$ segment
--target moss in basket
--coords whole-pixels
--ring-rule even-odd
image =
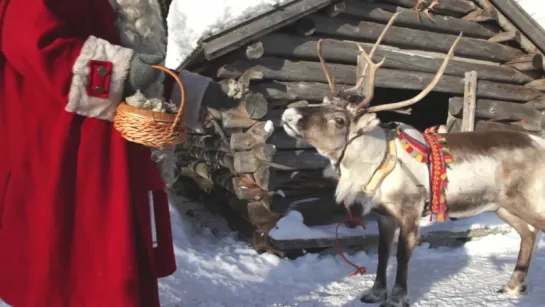
[[[154,112],[158,112],[174,114],[177,112],[177,107],[173,102],[163,100],[159,98],[146,98],[138,89],[135,94],[126,98],[126,102],[130,105],[139,108],[153,111]]]

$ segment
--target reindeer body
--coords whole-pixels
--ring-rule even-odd
[[[430,178],[428,165],[418,161],[408,154],[387,125],[381,125],[375,113],[408,107],[425,97],[437,84],[454,54],[454,50],[461,36],[456,39],[433,79],[419,94],[408,100],[370,107],[374,92],[375,73],[384,62],[372,63],[373,53],[399,13],[395,13],[386,25],[369,55],[358,45],[360,55],[367,64],[363,66],[361,75],[356,81],[356,86],[341,92],[337,91],[321,54],[321,39],[317,44],[317,51],[332,94],[324,99],[323,105],[289,108],[282,115],[283,128],[289,136],[301,139],[315,147],[320,154],[328,158],[340,175],[336,193],[336,202],[349,205],[357,203],[363,207],[363,215],[376,212],[379,229],[378,264],[374,285],[362,295],[361,301],[367,303],[383,302],[380,307],[408,307],[408,268],[410,257],[417,243],[420,218],[425,213],[426,201],[430,199]],[[447,214],[452,217],[467,217],[488,211],[493,211],[520,234],[521,245],[515,269],[508,283],[499,291],[517,294],[526,291],[526,277],[539,230],[545,231],[545,150],[545,140],[523,133],[502,131],[445,133],[447,145],[454,159],[447,170],[448,185],[446,193]],[[397,252],[397,268],[395,284],[389,296],[387,291],[386,276],[387,266],[397,225],[400,229]],[[351,93],[359,91],[365,81],[366,71],[369,92],[357,106],[348,101]],[[424,143],[424,136],[411,126],[398,123],[401,129],[414,139]]]
[[[374,113],[366,114],[342,128],[337,120],[343,117],[343,111],[333,106],[290,108],[284,112],[282,119],[287,135],[304,140],[315,147],[319,153],[329,158],[333,165],[339,165],[341,175],[336,190],[337,203],[358,204],[363,207],[362,216],[372,212],[377,214],[379,225],[379,263],[374,286],[362,296],[362,301],[369,303],[381,302],[387,299],[386,280],[386,269],[396,226],[400,226],[396,283],[391,295],[381,306],[408,306],[407,290],[408,265],[412,251],[417,243],[419,225],[421,216],[426,214],[426,201],[430,196],[429,171],[427,164],[419,162],[406,152],[399,140],[394,140],[396,148],[398,162],[371,194],[364,193],[365,187],[385,157],[389,135],[394,134],[386,127],[381,126]],[[521,248],[517,264],[510,281],[501,291],[511,293],[520,293],[526,291],[526,276],[537,237],[537,230],[545,230],[545,153],[545,140],[525,133],[503,131],[446,133],[447,146],[452,154],[453,160],[447,172],[449,182],[446,197],[449,208],[447,213],[451,217],[468,217],[492,211],[518,231],[521,237]],[[410,125],[398,123],[400,129],[418,141],[425,142],[422,134]]]

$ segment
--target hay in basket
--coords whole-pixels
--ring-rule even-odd
[[[185,89],[184,85],[176,73],[163,66],[157,65],[152,65],[153,68],[160,70],[168,74],[174,78],[180,87],[181,97],[181,102],[177,111],[175,105],[169,102],[158,99],[147,99],[143,94],[138,91],[137,93],[118,105],[114,119],[114,128],[121,133],[122,137],[132,142],[155,148],[163,148],[172,147],[183,142],[187,136],[185,121],[186,106],[185,101]]]

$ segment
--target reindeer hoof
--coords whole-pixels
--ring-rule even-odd
[[[527,285],[524,284],[514,287],[505,286],[501,289],[497,291],[497,293],[514,295],[518,295],[527,293]]]
[[[387,291],[384,287],[384,289],[370,288],[372,289],[367,290],[362,296],[360,300],[363,303],[370,304],[374,304],[378,303],[383,302],[387,299]]]

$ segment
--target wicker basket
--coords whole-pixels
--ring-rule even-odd
[[[181,102],[177,114],[171,114],[160,112],[156,112],[131,106],[125,102],[122,102],[118,105],[114,119],[114,127],[127,140],[147,146],[157,148],[164,148],[173,146],[181,143],[186,139],[185,116],[185,88],[182,82],[176,74],[167,68],[159,65],[152,65],[153,68],[158,69],[168,74],[174,78],[180,87],[181,91]]]

